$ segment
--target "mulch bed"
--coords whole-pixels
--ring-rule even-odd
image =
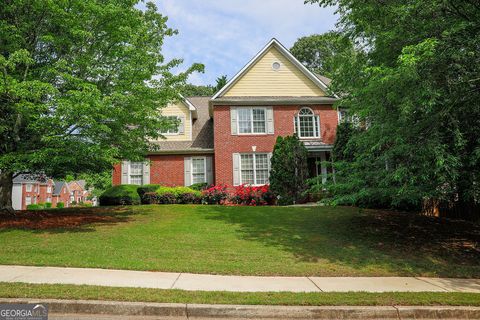
[[[124,208],[67,208],[65,209],[42,210],[22,211],[18,212],[14,215],[10,216],[6,215],[0,215],[0,229],[24,229],[41,230],[61,228],[65,228],[70,229],[77,228],[83,225],[95,223],[113,223],[125,221],[127,218],[124,213],[128,210]]]

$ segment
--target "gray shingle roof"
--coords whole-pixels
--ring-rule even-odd
[[[43,184],[47,182],[48,179],[42,174],[20,174],[13,179],[13,183],[19,183],[17,184],[24,183],[39,183]]]
[[[63,187],[66,183],[67,182],[61,181],[54,181],[54,187],[53,194],[55,195],[59,195]]]
[[[186,97],[187,100],[196,107],[198,116],[196,120],[194,120],[192,130],[192,141],[160,141],[155,143],[159,149],[151,153],[160,152],[178,152],[182,151],[203,152],[201,151],[210,152],[213,148],[213,121],[209,115],[209,101],[211,97],[203,97],[197,96],[195,97]]]

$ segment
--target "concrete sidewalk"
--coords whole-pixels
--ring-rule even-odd
[[[470,292],[480,293],[480,279],[461,279],[439,278],[409,277],[274,277],[210,275],[183,273],[136,271],[101,269],[18,266],[0,266],[0,282],[12,282],[58,284],[91,285],[118,287],[138,287],[145,288],[194,290],[205,291],[263,292],[349,292],[353,291],[380,292]]]

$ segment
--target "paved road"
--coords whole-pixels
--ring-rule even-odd
[[[59,284],[90,285],[117,287],[133,287],[167,289],[179,289],[193,291],[221,291],[244,292],[352,292],[356,291],[377,292],[473,292],[480,293],[480,279],[458,279],[411,277],[270,277],[248,276],[231,276],[179,273],[116,270],[100,269],[45,267],[19,266],[0,266],[0,282],[13,282]]]
[[[186,320],[190,319],[201,320],[214,319],[212,318],[198,318],[176,317],[168,317],[146,316],[120,316],[98,315],[89,315],[67,314],[49,314],[49,320]],[[253,319],[251,318],[220,318],[214,317],[215,320],[238,320]],[[262,320],[273,320],[274,318],[269,319],[267,318],[262,318]],[[301,320],[303,319],[296,318],[296,320]],[[310,319],[312,318],[304,318],[306,319]]]

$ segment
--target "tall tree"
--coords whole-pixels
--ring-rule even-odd
[[[107,0],[100,2],[93,0],[53,1],[34,0],[30,1],[7,0],[0,7],[0,129],[0,211],[11,211],[12,178],[19,172],[40,172],[50,176],[61,177],[68,173],[91,172],[102,172],[121,159],[141,159],[150,147],[149,139],[158,138],[161,127],[171,124],[157,110],[178,97],[178,88],[183,86],[188,75],[194,70],[201,70],[202,66],[194,65],[184,73],[175,75],[169,70],[182,62],[178,58],[165,63],[161,50],[165,38],[177,33],[166,25],[167,17],[161,15],[153,3],[147,3],[144,11],[137,8],[137,0]]]
[[[271,160],[270,185],[272,192],[279,197],[279,204],[284,205],[297,203],[303,199],[303,194],[307,187],[308,170],[307,163],[307,150],[303,143],[295,136],[277,137]]]
[[[352,58],[355,54],[354,46],[353,45],[349,38],[337,31],[330,31],[323,34],[317,34],[303,37],[298,39],[294,44],[290,50],[293,55],[304,65],[315,72],[333,79],[335,70],[340,67],[342,60]]]
[[[216,84],[214,88],[215,93],[217,92],[224,87],[227,83],[228,82],[227,77],[226,75],[222,75],[216,79]]]
[[[480,198],[480,80],[480,6],[478,1],[470,0],[453,1],[447,0],[416,0],[406,1],[396,0],[380,3],[375,0],[308,0],[323,5],[336,5],[340,14],[340,24],[343,31],[355,42],[363,45],[363,51],[336,76],[332,90],[342,93],[341,103],[357,114],[369,126],[352,137],[348,144],[352,147],[353,159],[337,170],[335,193],[337,202],[405,208],[418,208],[424,198],[435,198],[463,203],[478,203]]]
[[[187,83],[181,90],[182,95],[186,97],[191,96],[211,96],[214,94],[215,90],[214,86],[208,85],[195,85]]]

